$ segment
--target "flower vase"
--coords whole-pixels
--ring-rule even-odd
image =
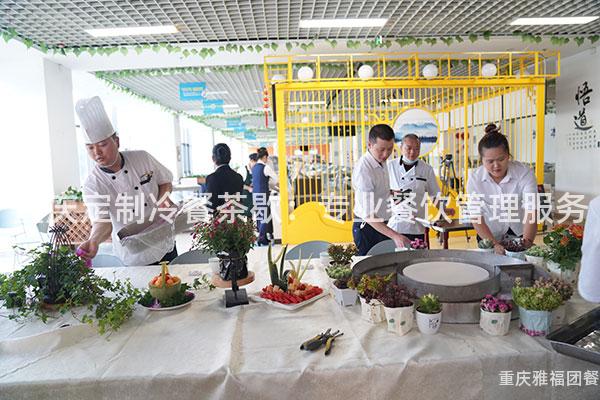
[[[385,320],[385,315],[383,305],[380,301],[372,299],[367,303],[363,297],[359,297],[361,305],[361,317],[365,320],[373,324],[377,324]]]
[[[502,336],[507,334],[510,328],[511,312],[491,312],[481,309],[480,318],[480,326],[482,330],[491,335],[496,336]]]
[[[219,253],[217,255],[219,259],[219,274],[221,278],[225,281],[232,281],[233,271],[235,268],[236,275],[236,279],[239,280],[246,278],[248,275],[247,262],[248,264],[247,255],[240,256],[235,254]]]
[[[531,336],[545,336],[549,333],[552,319],[552,311],[545,311],[529,310],[519,306],[520,324],[520,329],[528,335]]]
[[[387,319],[387,327],[388,331],[393,332],[401,336],[402,336],[409,332],[412,328],[414,324],[414,305],[409,306],[392,308],[384,307],[386,319]]]

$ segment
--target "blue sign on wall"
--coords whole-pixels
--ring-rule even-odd
[[[245,133],[244,131],[244,139],[247,140],[256,140],[256,133],[254,132],[250,132],[246,131]]]
[[[200,101],[204,100],[204,92],[206,89],[206,82],[187,82],[179,84],[179,95],[181,101],[191,101],[193,100]]]
[[[227,122],[227,128],[235,128],[239,126],[243,125],[241,118],[229,118],[231,119],[227,119],[226,124]]]
[[[220,99],[208,100],[210,99],[205,99],[203,103],[203,111],[204,115],[219,114],[223,114],[224,112],[223,108],[224,100]]]

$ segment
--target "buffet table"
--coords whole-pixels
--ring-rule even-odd
[[[152,311],[139,307],[121,330],[107,337],[100,336],[94,328],[80,324],[69,315],[44,323],[35,320],[22,324],[0,317],[0,399],[210,399],[387,399],[394,398],[433,399],[478,399],[525,398],[529,400],[554,398],[597,399],[600,388],[594,385],[568,386],[501,386],[499,377],[500,371],[512,371],[516,378],[517,372],[543,370],[550,376],[551,371],[597,371],[599,366],[558,354],[552,350],[546,340],[532,338],[518,331],[518,321],[513,321],[509,335],[501,337],[490,337],[476,325],[457,325],[443,324],[438,334],[431,336],[420,334],[416,328],[402,337],[387,332],[385,324],[372,325],[360,319],[360,306],[341,308],[329,296],[291,313],[260,302],[226,310],[222,302],[223,290],[217,289],[211,292],[199,290],[191,306],[173,311]],[[330,356],[325,356],[322,349],[314,353],[298,350],[303,341],[330,327],[345,332],[336,341]],[[143,288],[160,267],[99,268],[96,272],[106,277],[130,278],[136,286]],[[208,272],[208,265],[173,266],[170,272],[191,283],[196,271]],[[269,282],[266,264],[250,266],[256,273],[256,281],[245,288],[249,293],[257,291]],[[307,271],[304,281],[327,287],[327,277],[316,261],[314,269]],[[575,298],[568,305],[571,319],[594,307]]]

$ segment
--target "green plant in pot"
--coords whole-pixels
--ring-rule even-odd
[[[478,245],[478,249],[486,251],[492,251],[494,247],[494,244],[492,240],[488,239],[482,239],[477,243]]]
[[[437,296],[431,293],[423,295],[419,298],[417,307],[416,309],[417,325],[422,334],[435,334],[439,330],[441,323],[442,305]]]
[[[531,336],[545,336],[549,333],[552,320],[552,311],[559,307],[563,302],[561,294],[553,288],[538,284],[530,287],[523,287],[521,279],[517,278],[512,289],[513,302],[519,307],[520,319],[520,329],[527,334]]]
[[[132,286],[130,282],[116,280],[112,282],[95,274],[81,258],[77,257],[68,245],[55,246],[47,243],[29,252],[31,260],[21,269],[7,275],[0,275],[0,302],[14,311],[8,318],[23,321],[29,317],[34,316],[45,322],[50,318],[55,318],[62,314],[70,311],[74,317],[85,323],[96,325],[101,334],[119,329],[132,314],[135,304],[140,297],[140,292]]]
[[[201,249],[216,254],[220,260],[220,275],[223,280],[228,281],[232,280],[233,273],[236,273],[236,279],[242,279],[248,277],[247,262],[247,254],[254,246],[256,239],[254,221],[235,214],[217,214],[209,221],[196,224],[192,233],[192,249]]]
[[[566,321],[566,309],[565,305],[571,298],[574,292],[573,286],[569,283],[559,278],[542,278],[537,279],[534,283],[533,286],[537,288],[551,288],[560,294],[562,301],[561,305],[552,311],[552,325],[563,325]]]
[[[383,305],[377,298],[383,291],[388,283],[391,281],[395,274],[391,274],[386,276],[375,275],[371,276],[367,274],[362,275],[358,281],[351,279],[347,282],[349,287],[357,290],[361,303],[361,314],[362,318],[371,323],[378,323],[385,320]]]
[[[343,245],[330,245],[328,248],[328,252],[330,259],[330,265],[337,266],[350,266],[352,261],[352,257],[357,254],[358,250],[354,243],[345,246]]]
[[[572,283],[575,283],[577,274],[576,271],[578,263],[581,259],[582,254],[581,250],[583,239],[583,226],[576,224],[567,225],[563,224],[554,227],[543,239],[548,248],[547,261],[547,266],[550,273],[560,278],[567,280]]]

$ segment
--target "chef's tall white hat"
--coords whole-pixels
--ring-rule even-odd
[[[78,101],[75,108],[80,120],[84,133],[85,144],[92,144],[97,143],[110,137],[115,133],[114,129],[103,106],[101,99],[97,96],[86,99],[82,99]]]

